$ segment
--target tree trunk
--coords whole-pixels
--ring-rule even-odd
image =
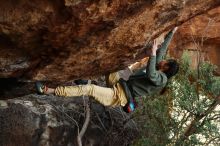
[[[208,116],[216,107],[219,103],[219,100],[216,98],[206,111],[203,112],[205,113],[200,113],[200,114],[195,116],[194,119],[193,119],[185,130],[183,134],[181,135],[179,139],[176,140],[175,145],[175,146],[179,146],[183,144],[183,142],[189,138],[189,136],[190,136],[195,133],[196,133],[196,132],[198,129],[199,128],[204,125],[200,122],[199,121],[203,118]]]

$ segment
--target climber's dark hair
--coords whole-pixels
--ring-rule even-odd
[[[165,60],[167,61],[166,65],[170,68],[167,70],[163,72],[166,74],[167,78],[170,78],[176,74],[179,70],[179,64],[176,60],[172,59]]]

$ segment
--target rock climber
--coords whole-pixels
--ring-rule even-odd
[[[147,65],[143,71],[143,69],[139,71],[134,73],[134,68],[131,67],[124,70],[118,72],[112,73],[106,78],[108,87],[104,87],[98,86],[94,84],[78,85],[72,86],[59,86],[55,88],[50,88],[46,86],[39,82],[36,82],[36,88],[38,93],[43,94],[53,94],[57,96],[69,97],[82,96],[90,96],[105,106],[122,106],[125,112],[129,113],[134,110],[137,106],[135,100],[136,98],[148,95],[158,94],[166,85],[168,80],[177,73],[179,69],[179,65],[176,60],[172,59],[164,60],[165,58],[168,46],[174,34],[178,27],[176,27],[169,32],[163,40],[155,39],[151,51],[152,51],[148,61]]]

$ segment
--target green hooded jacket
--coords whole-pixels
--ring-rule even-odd
[[[166,74],[160,71],[157,71],[156,68],[156,64],[160,62],[161,60],[165,59],[166,54],[168,46],[173,36],[173,31],[170,31],[165,38],[164,42],[162,44],[161,48],[158,49],[157,56],[151,56],[149,59],[146,69],[140,71],[131,76],[127,82],[128,86],[129,86],[130,90],[134,97],[137,97],[149,95],[160,93],[160,92],[166,85],[168,80]]]

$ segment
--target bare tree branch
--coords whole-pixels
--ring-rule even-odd
[[[107,130],[102,121],[97,113],[95,113],[97,118],[98,118],[99,121],[101,125],[105,132],[107,132]]]
[[[90,119],[90,108],[88,103],[86,106],[86,116],[85,121],[80,132],[78,133],[77,140],[78,146],[82,146],[82,141],[81,140],[87,129]]]
[[[175,146],[177,146],[182,145],[180,144],[184,141],[191,135],[197,131],[196,125],[201,119],[205,117],[211,112],[212,112],[219,103],[218,99],[217,101],[218,98],[215,99],[217,100],[213,101],[213,102],[209,107],[207,110],[200,114],[195,116],[194,118],[184,132],[180,137],[180,138],[176,140]],[[201,127],[204,123],[204,120],[202,124],[200,124]]]
[[[55,111],[58,111],[62,113],[74,123],[76,123],[74,124],[78,127],[76,128],[79,128],[78,122],[66,113],[58,108],[56,107],[57,106],[51,103],[47,103],[51,105],[55,108]]]
[[[210,144],[215,140],[219,138],[216,137],[214,137],[207,142],[204,144],[208,146]]]

